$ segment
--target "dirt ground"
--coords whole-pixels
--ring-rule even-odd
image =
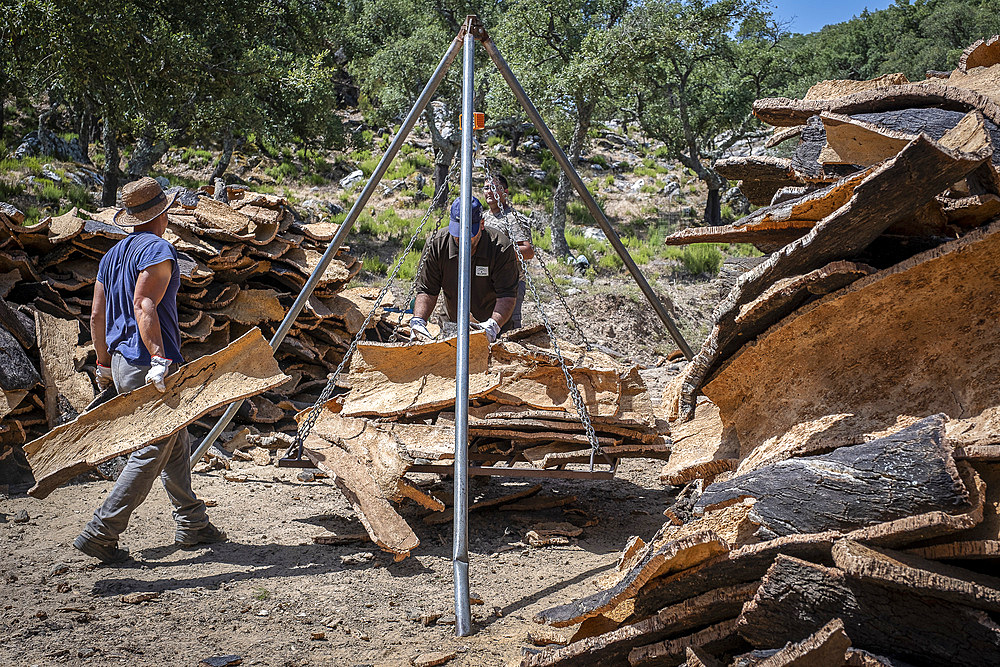
[[[159,484],[135,514],[121,541],[137,558],[131,566],[101,566],[69,545],[111,487],[111,482],[99,481],[61,487],[45,500],[0,496],[0,543],[2,551],[0,602],[0,665],[193,665],[210,656],[241,655],[244,665],[408,665],[415,656],[442,650],[458,650],[452,665],[507,665],[519,661],[537,611],[594,592],[594,579],[613,566],[629,535],[651,536],[662,524],[662,514],[673,492],[658,482],[659,461],[625,461],[612,481],[545,480],[543,495],[575,495],[576,501],[561,508],[521,513],[490,509],[470,514],[471,591],[484,602],[473,606],[474,634],[457,639],[447,616],[453,614],[451,524],[427,526],[419,518],[428,512],[411,504],[403,510],[422,542],[411,557],[399,563],[367,542],[336,546],[314,544],[310,538],[325,528],[342,534],[362,531],[348,503],[328,479],[302,484],[294,470],[236,462],[247,482],[227,482],[220,471],[195,475],[194,486],[200,496],[218,504],[210,510],[212,520],[229,533],[230,542],[189,551],[175,549],[169,504]],[[533,525],[545,521],[567,521],[580,526],[598,520],[567,546],[529,548],[521,541]],[[475,479],[472,498],[504,495],[534,482]],[[154,600],[128,604],[122,596],[139,592],[160,593]],[[439,622],[424,626],[419,616],[443,614]],[[450,482],[437,482],[437,489],[450,493]]]

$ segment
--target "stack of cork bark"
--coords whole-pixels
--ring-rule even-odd
[[[92,213],[77,209],[28,227],[23,213],[7,203],[0,207],[0,416],[4,420],[0,432],[0,484],[22,484],[25,473],[20,445],[77,416],[96,398],[93,373],[96,360],[90,341],[89,318],[99,259],[128,232],[111,223],[115,208]],[[168,213],[170,224],[164,236],[178,249],[181,279],[178,301],[183,355],[189,361],[217,351],[256,327],[270,336],[317,264],[337,225],[298,222],[283,198],[230,187],[216,199],[208,187],[199,192],[183,191]],[[281,386],[248,401],[236,421],[275,430],[295,430],[294,413],[314,402],[375,302],[371,289],[342,289],[360,271],[361,263],[344,249],[334,259],[276,355],[289,380]],[[372,336],[385,335],[392,328],[381,310],[370,324]],[[211,424],[210,414],[192,427],[196,436]]]
[[[779,127],[773,142],[799,137],[792,159],[741,158],[722,165],[763,208],[734,225],[681,232],[672,241],[722,240],[750,242],[772,254],[742,275],[714,313],[715,324],[698,355],[663,396],[673,446],[662,481],[685,486],[661,531],[647,542],[635,537],[595,594],[548,610],[536,619],[559,627],[580,625],[570,645],[525,656],[525,665],[649,664],[828,665],[905,665],[1000,664],[1000,579],[992,578],[1000,552],[1000,292],[1000,38],[970,46],[954,73],[912,84],[897,75],[866,82],[824,81],[802,100],[770,99],[755,103],[757,116]]]
[[[451,520],[443,502],[427,494],[405,476],[409,471],[451,473],[455,444],[454,422],[456,338],[411,345],[369,343],[360,345],[352,360],[347,393],[324,407],[305,444],[308,454],[319,467],[330,472],[352,503],[373,541],[385,550],[405,558],[420,542],[390,503],[408,498],[435,512],[424,518],[427,524]],[[470,460],[473,466],[494,466],[499,473],[522,477],[551,471],[555,476],[572,468],[589,470],[592,446],[576,409],[552,343],[544,330],[524,329],[490,345],[484,332],[470,335],[469,382],[469,432]],[[667,459],[670,451],[669,442],[660,432],[645,385],[635,367],[622,367],[605,354],[560,342],[560,348],[592,422],[600,451],[594,456],[598,467],[625,458]]]

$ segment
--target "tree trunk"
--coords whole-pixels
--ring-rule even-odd
[[[55,114],[59,105],[58,101],[54,102],[50,101],[50,107],[39,115],[37,131],[38,139],[40,143],[40,156],[50,156],[54,154],[55,150],[53,133],[48,129],[47,124],[49,118]]]
[[[557,257],[565,257],[571,253],[565,235],[566,213],[567,205],[572,195],[572,186],[565,172],[561,172],[553,199],[553,210],[551,220],[551,228],[552,250]],[[574,167],[578,164],[587,132],[590,126],[593,109],[593,104],[578,105],[578,114],[569,150],[569,160]]]
[[[523,129],[519,123],[514,128],[511,133],[511,143],[509,152],[509,156],[516,157],[519,144],[524,134]]]
[[[127,180],[131,181],[136,180],[147,175],[154,164],[156,164],[165,153],[169,146],[165,141],[155,141],[149,135],[143,135],[138,140],[126,167]]]
[[[439,130],[437,114],[444,115],[445,111],[441,109],[436,111],[429,108],[424,111],[426,121],[431,135],[434,154],[434,193],[432,207],[437,208],[442,208],[447,205],[449,190],[447,186],[447,178],[456,153],[460,145],[460,134],[454,131],[450,131],[447,136]]]
[[[79,114],[78,133],[78,139],[82,156],[85,164],[92,164],[89,155],[89,150],[92,132],[93,132],[93,118],[88,108],[84,108]]]
[[[120,175],[120,157],[116,131],[106,117],[103,125],[102,138],[105,154],[105,160],[103,171],[102,206],[108,207],[116,205],[118,184]]]
[[[218,179],[222,178],[228,169],[231,162],[232,155],[236,141],[233,135],[231,128],[227,128],[224,135],[222,152],[210,178],[209,181],[214,183]]]

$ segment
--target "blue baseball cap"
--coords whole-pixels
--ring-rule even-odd
[[[461,231],[461,198],[456,198],[451,207],[450,212],[449,233],[455,237],[460,237]],[[482,217],[482,204],[478,198],[472,196],[471,207],[472,219],[470,229],[470,235],[474,237],[478,233],[480,224]]]

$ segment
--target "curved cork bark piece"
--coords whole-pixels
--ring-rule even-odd
[[[758,649],[775,648],[818,630],[831,619],[840,618],[855,647],[878,654],[922,664],[982,664],[983,656],[996,655],[1000,648],[1000,628],[985,612],[920,594],[910,590],[901,590],[849,577],[841,570],[822,566],[781,555],[767,572],[754,599],[745,606],[739,620],[739,633]]]
[[[856,114],[877,113],[902,109],[933,107],[965,112],[979,109],[986,118],[996,124],[1000,124],[1000,107],[995,100],[974,90],[957,87],[949,84],[935,82],[906,84],[857,93],[833,99],[819,100],[801,100],[785,98],[767,98],[754,101],[753,112],[760,120],[771,125],[782,127],[804,125],[810,117],[825,112],[852,116]]]
[[[672,443],[670,457],[659,475],[662,483],[674,485],[680,485],[697,478],[702,478],[714,475],[727,470],[733,470],[738,463],[739,447],[735,439],[726,434],[717,407],[708,400],[699,403],[693,420],[686,422],[679,422],[671,425],[670,432]]]
[[[118,396],[23,446],[37,481],[28,494],[43,499],[53,490],[73,477],[119,455],[130,453],[150,443],[165,439],[217,407],[264,392],[288,380],[278,367],[270,347],[259,330],[255,328],[219,352],[188,363],[166,379],[166,392],[162,393],[150,384]]]
[[[909,83],[907,77],[901,73],[891,73],[869,80],[830,80],[822,81],[810,87],[804,97],[805,100],[820,100],[837,99],[848,95],[889,88]]]
[[[847,576],[896,589],[920,594],[992,612],[1000,611],[1000,579],[961,568],[939,563],[910,554],[867,546],[851,540],[841,540],[834,545],[832,553],[835,566],[843,571]]]
[[[703,391],[719,407],[724,423],[735,430],[745,454],[775,440],[785,440],[776,450],[800,452],[843,445],[846,435],[876,431],[894,423],[900,415],[923,415],[942,412],[956,419],[976,415],[995,404],[1000,391],[1000,378],[991,370],[1000,364],[999,350],[993,343],[993,323],[1000,320],[1000,302],[994,297],[1000,286],[1000,270],[995,259],[1000,250],[1000,223],[993,224],[865,278],[796,311],[730,357]],[[810,422],[816,425],[789,439],[785,435]],[[892,332],[905,332],[905,343],[893,337]],[[961,355],[943,354],[942,350],[962,350]],[[964,378],[955,386],[954,377]]]
[[[734,618],[738,616],[744,604],[752,598],[758,587],[756,581],[716,589],[666,608],[650,618],[592,637],[581,640],[559,649],[542,651],[538,654],[527,656],[522,663],[523,667],[553,667],[557,665],[580,667],[620,664],[627,659],[633,647],[651,644],[684,634],[703,626]]]
[[[376,416],[387,417],[409,413],[418,414],[454,405],[457,337],[442,341],[412,344],[360,344],[352,358],[350,371],[351,391],[347,394],[341,412],[343,416]],[[485,332],[477,332],[469,335],[469,399],[480,398],[501,385],[499,375],[488,372],[489,346]]]
[[[740,330],[735,321],[742,306],[756,299],[772,285],[781,279],[815,270],[830,262],[850,256],[866,247],[892,225],[903,220],[932,200],[934,196],[985,162],[991,154],[987,148],[976,153],[965,153],[946,148],[921,136],[909,144],[895,157],[881,164],[858,185],[847,203],[819,222],[802,238],[791,243],[739,278],[734,288],[713,314],[715,325],[699,352],[686,369],[681,384],[678,408],[681,418],[690,419],[693,415],[695,397],[709,376],[723,360],[720,356]],[[974,146],[981,146],[981,136],[972,139]],[[723,411],[726,422],[725,408],[713,398]]]
[[[958,66],[959,71],[965,73],[972,69],[979,67],[990,67],[994,65],[1000,64],[1000,36],[995,35],[987,39],[981,39],[966,48],[960,58]]]
[[[844,664],[847,651],[851,646],[851,642],[845,631],[843,622],[840,618],[835,618],[804,640],[786,646],[775,654],[755,664],[754,667],[826,667]]]
[[[736,632],[738,619],[734,618],[713,625],[681,638],[665,640],[648,646],[642,646],[632,649],[627,657],[631,666],[648,665],[679,665],[684,662],[687,649],[691,647],[698,648],[709,654],[734,652],[746,644]]]

